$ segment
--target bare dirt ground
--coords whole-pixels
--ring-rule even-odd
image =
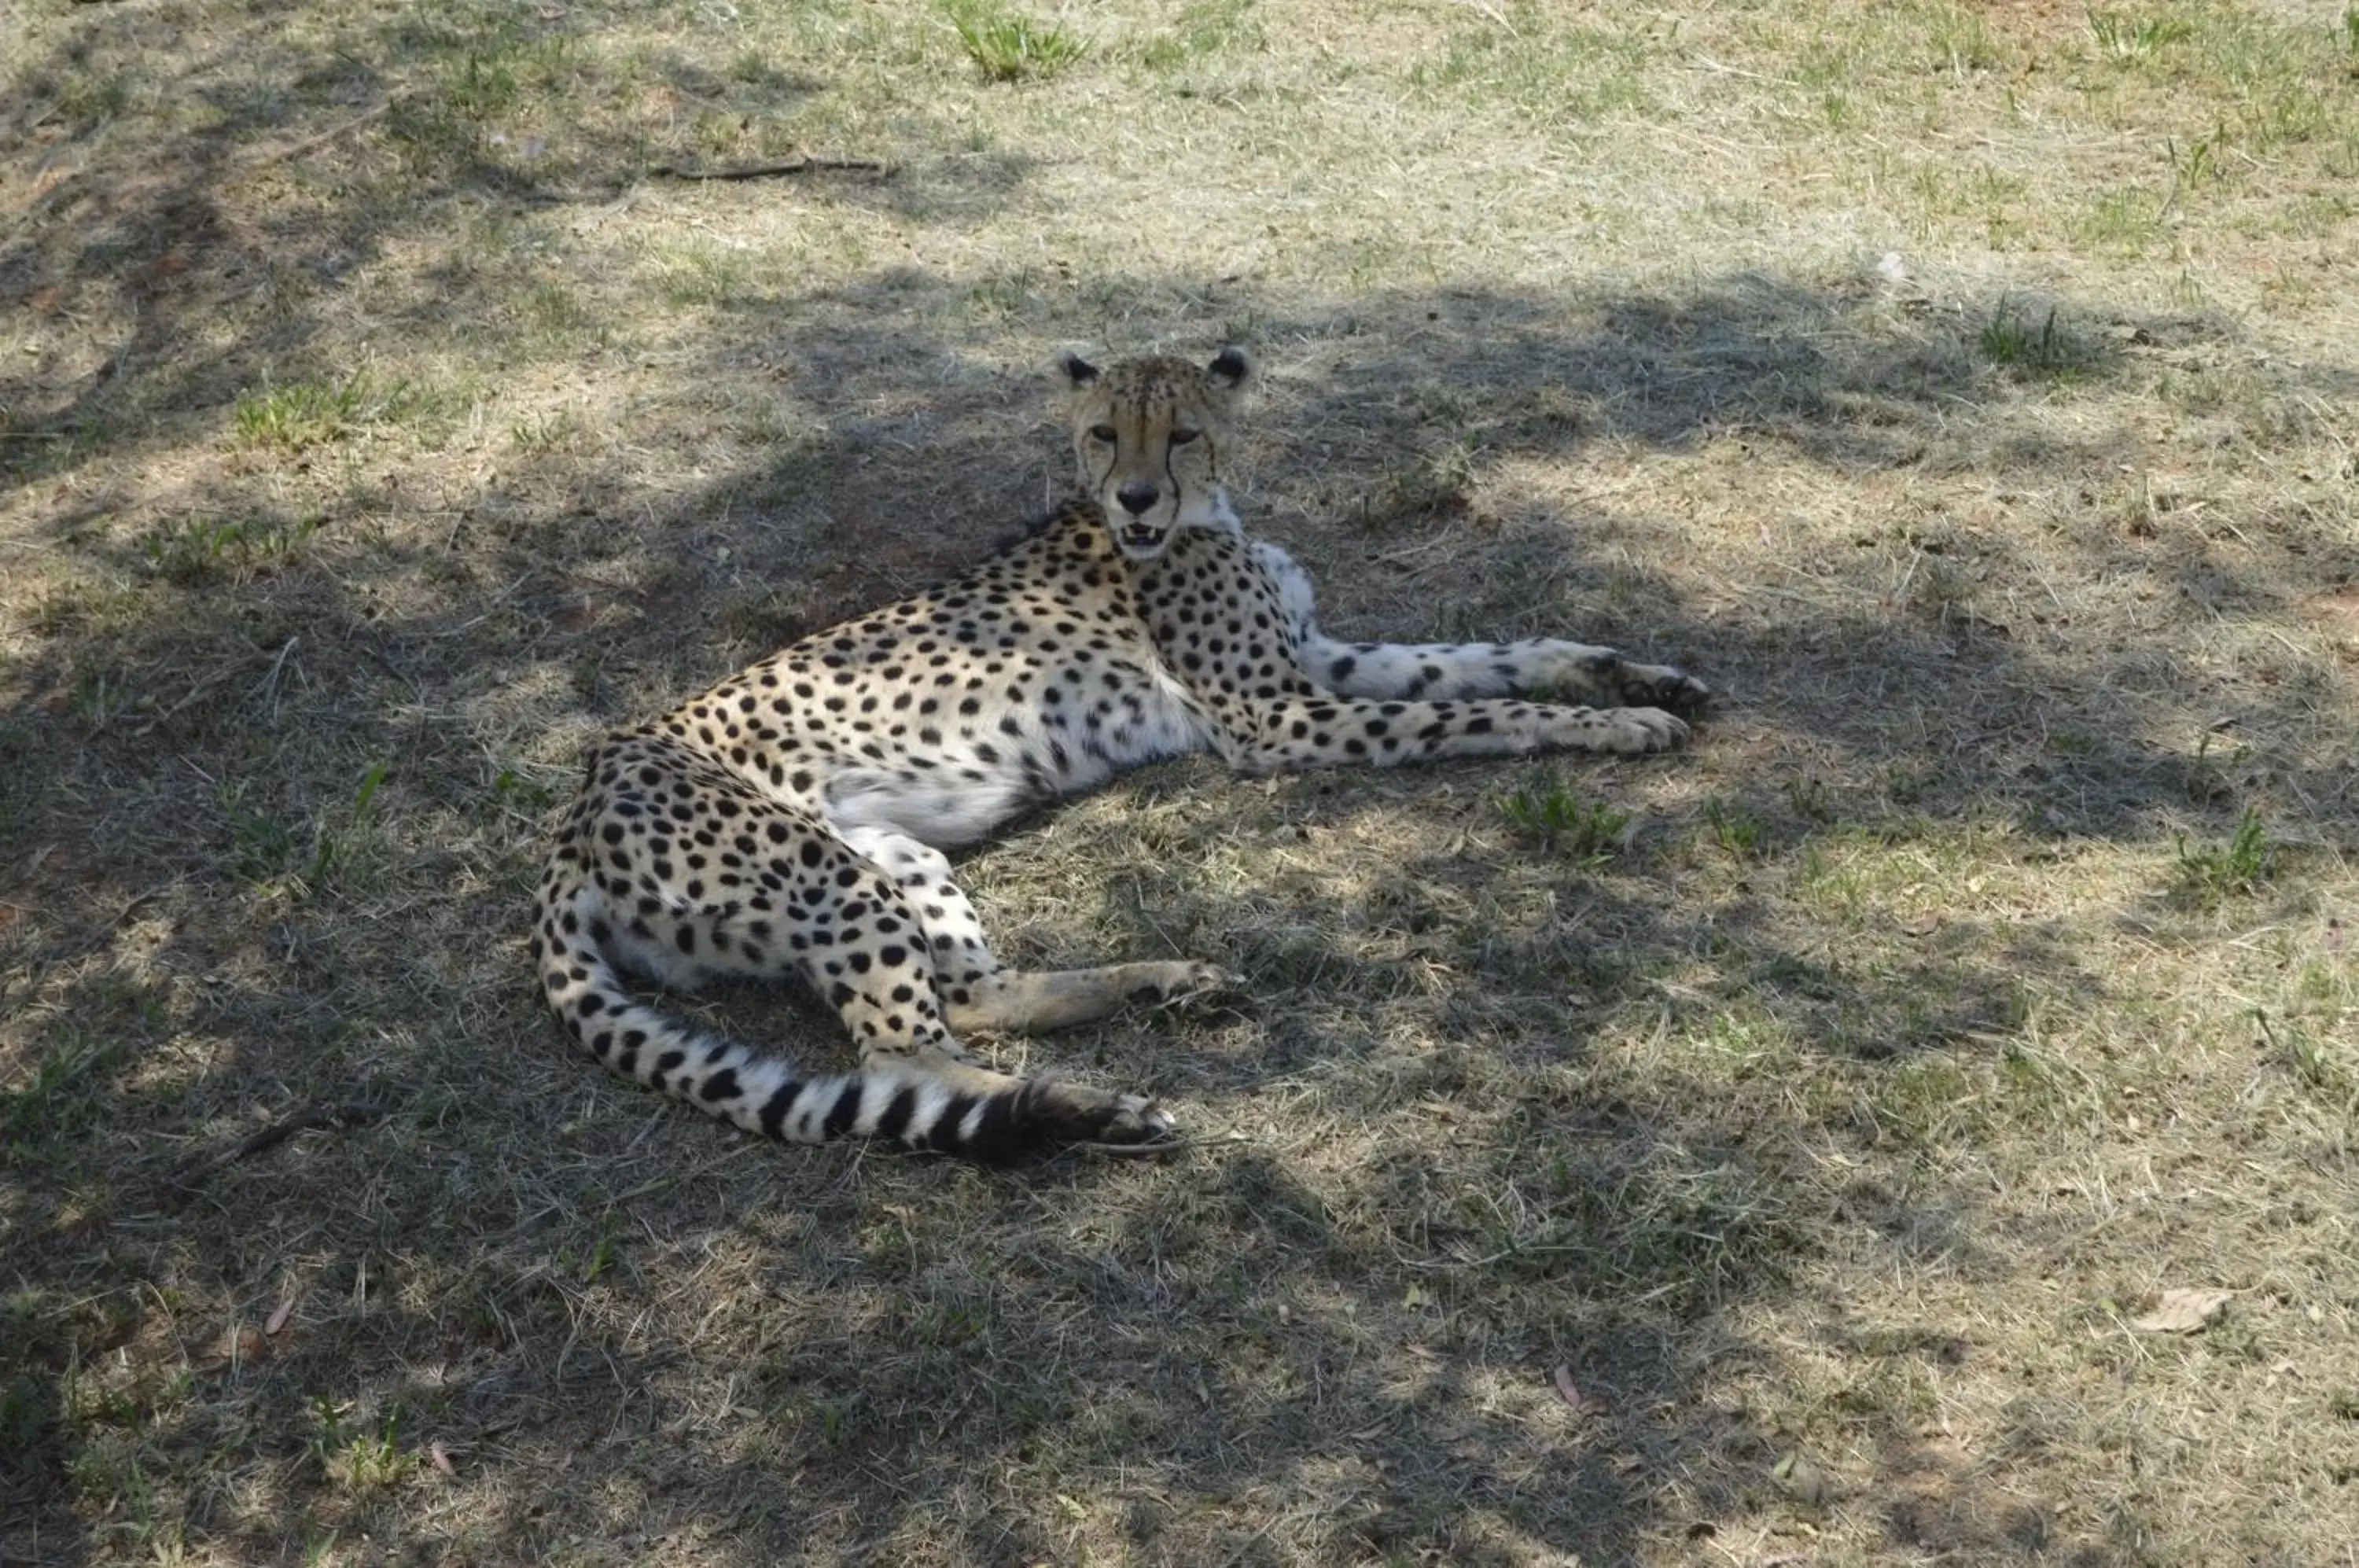
[[[0,30],[0,1563],[2325,1563],[2359,1562],[2359,15],[2335,4],[1609,5],[1223,0],[1025,10],[872,0],[16,1]],[[1053,349],[1209,351],[1234,340],[1268,366],[1242,506],[1314,569],[1337,632],[1415,638],[1562,631],[1684,662],[1723,694],[1688,755],[1241,782],[1201,761],[1153,769],[1027,826],[967,865],[1008,954],[1030,962],[1191,954],[1242,970],[1253,1002],[994,1049],[1167,1097],[1194,1138],[1178,1158],[988,1172],[871,1151],[764,1147],[598,1075],[538,1010],[523,956],[527,886],[584,742],[815,627],[975,560],[1065,480],[1039,368]],[[696,1006],[812,1061],[843,1051],[822,1010],[752,992]],[[888,164],[725,182],[668,174],[810,154]]]

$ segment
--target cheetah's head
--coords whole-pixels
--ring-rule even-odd
[[[1103,371],[1070,353],[1060,357],[1059,368],[1071,388],[1071,428],[1086,494],[1103,507],[1119,550],[1131,561],[1143,562],[1156,559],[1180,528],[1234,527],[1219,473],[1231,436],[1231,418],[1255,372],[1245,351],[1229,346],[1202,367],[1180,358],[1156,357],[1131,361]]]

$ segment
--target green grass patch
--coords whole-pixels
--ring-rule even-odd
[[[2183,833],[2176,835],[2172,890],[2175,899],[2187,908],[2215,910],[2232,898],[2252,895],[2277,872],[2282,848],[2272,840],[2259,808],[2247,806],[2243,812],[2234,832],[2223,843],[2195,843]]]
[[[1749,859],[1760,854],[1764,844],[1765,829],[1760,820],[1744,808],[1714,797],[1706,801],[1704,813],[1710,839],[1723,853],[1736,859]]]
[[[36,1061],[30,1073],[14,1084],[0,1086],[0,1161],[48,1156],[87,1133],[100,1118],[106,1092],[105,1074],[126,1059],[133,1046],[127,1036],[61,1030],[51,1047]]]
[[[374,805],[388,773],[388,766],[379,761],[365,769],[344,811],[322,814],[308,830],[247,802],[251,791],[244,783],[224,785],[218,793],[218,806],[227,820],[239,877],[262,897],[306,898],[325,889],[335,873],[347,879],[362,874],[375,837]]]
[[[191,584],[224,574],[244,577],[265,575],[285,569],[302,559],[312,538],[325,523],[321,515],[295,517],[265,516],[229,520],[191,519],[153,529],[141,539],[142,552],[159,575],[176,583]]]
[[[2195,25],[2182,16],[2147,15],[2142,16],[2095,8],[2087,13],[2087,27],[2098,51],[2104,57],[2119,62],[2131,63],[2151,60],[2171,46],[2195,37]]]
[[[2061,381],[2090,370],[2095,358],[2093,347],[2068,326],[2057,307],[2029,310],[2003,299],[1978,333],[1976,344],[1984,359],[2018,377]]]
[[[966,55],[988,82],[1006,82],[1053,78],[1079,63],[1092,52],[1090,41],[1061,24],[1038,21],[995,0],[945,0],[944,11]]]
[[[405,379],[382,384],[364,371],[340,380],[304,380],[277,386],[269,382],[239,396],[233,411],[233,431],[240,444],[292,454],[330,443],[344,441],[376,426],[402,421],[429,406],[428,397]]]
[[[1258,52],[1267,44],[1256,0],[1188,0],[1168,28],[1148,39],[1139,49],[1140,61],[1151,70],[1172,70],[1222,54]]]
[[[1588,867],[1604,865],[1627,847],[1632,815],[1603,800],[1583,800],[1560,780],[1552,779],[1537,787],[1522,787],[1497,798],[1497,807],[1503,818],[1521,834],[1540,844],[1545,849]]]
[[[392,1410],[374,1422],[348,1422],[349,1409],[324,1394],[314,1399],[312,1407],[317,1431],[310,1443],[311,1457],[328,1484],[347,1494],[367,1498],[391,1490],[416,1469],[416,1459],[401,1446],[401,1412]]]
[[[1652,102],[1643,71],[1656,46],[1644,31],[1557,22],[1538,5],[1525,3],[1493,14],[1486,25],[1452,31],[1440,50],[1413,62],[1407,75],[1410,88],[1425,95],[1485,103],[1505,103],[1543,124],[1580,125],[1615,115],[1644,112]]]

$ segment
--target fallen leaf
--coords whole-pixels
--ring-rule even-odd
[[[264,1329],[265,1334],[275,1337],[284,1329],[295,1306],[295,1299],[290,1295],[279,1303],[266,1319]]]
[[[1584,1396],[1574,1381],[1569,1365],[1560,1364],[1554,1370],[1552,1377],[1555,1388],[1567,1406],[1578,1412],[1588,1414],[1596,1412],[1600,1408],[1599,1401],[1593,1397]]]
[[[455,1475],[455,1465],[446,1447],[439,1439],[429,1443],[429,1457],[434,1469],[446,1476]]]
[[[2196,1334],[2212,1325],[2224,1312],[2231,1292],[2221,1290],[2175,1288],[2162,1290],[2152,1309],[2130,1320],[2131,1328],[2147,1333]]]

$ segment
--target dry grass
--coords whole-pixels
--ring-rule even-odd
[[[979,38],[1066,40],[1053,67],[996,71],[939,6],[847,0],[296,6],[235,0],[35,1],[0,34],[0,1560],[14,1562],[2334,1563],[2359,1535],[2359,983],[2350,945],[2359,733],[2359,21],[2339,5],[1829,5],[1705,8],[1262,0],[958,9]],[[1015,955],[1200,954],[1252,977],[1244,1016],[1157,1018],[1003,1051],[1167,1094],[1201,1141],[1183,1159],[991,1174],[904,1158],[761,1148],[603,1080],[567,1054],[525,984],[522,909],[542,822],[589,735],[984,551],[1063,474],[1032,369],[1054,344],[1201,349],[1238,338],[1271,365],[1247,510],[1316,567],[1339,631],[1417,637],[1563,628],[1685,660],[1728,698],[1683,757],[1238,783],[1199,763],[1147,772],[975,857],[969,873]],[[687,184],[647,171],[799,152],[890,159],[894,173]],[[2224,1320],[2186,1339],[2129,1329],[2145,1297],[2180,1284],[2233,1291]],[[839,1049],[821,1013],[747,994],[714,1012],[814,1056]],[[224,1159],[288,1116],[344,1107],[275,1146]]]

